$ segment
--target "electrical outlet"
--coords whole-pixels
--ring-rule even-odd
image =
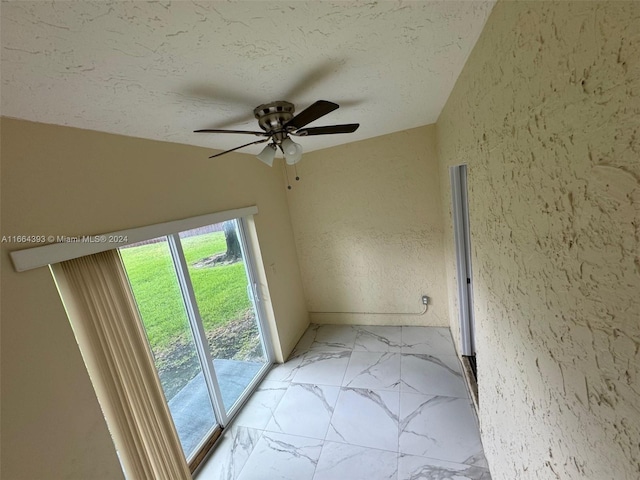
[[[429,301],[429,297],[427,295],[423,295],[422,298],[422,302],[424,305],[428,305]]]

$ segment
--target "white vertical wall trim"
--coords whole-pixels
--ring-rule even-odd
[[[122,247],[134,243],[180,232],[233,219],[257,214],[258,210],[256,206],[242,208],[220,212],[168,222],[102,234],[95,234],[63,239],[48,239],[52,241],[59,241],[63,243],[52,243],[45,245],[12,252],[10,254],[15,270],[19,272],[28,270]]]
[[[111,250],[55,264],[51,267],[79,346],[115,444],[127,479],[132,480],[153,480],[157,479],[188,480],[191,476],[160,383],[137,309],[118,252]]]
[[[474,284],[471,251],[468,192],[467,179],[468,172],[467,165],[460,165],[460,194],[462,210],[462,220],[464,229],[462,242],[464,243],[466,275],[471,280],[466,282],[467,304],[467,318],[470,340],[471,351],[470,355],[475,355],[476,353],[474,303],[473,286]]]
[[[466,250],[465,237],[464,197],[463,187],[467,184],[462,182],[464,173],[462,170],[467,167],[463,165],[449,167],[452,201],[452,206],[454,237],[456,257],[456,269],[458,292],[458,302],[461,339],[461,354],[467,356],[473,355],[473,348],[472,333],[470,321],[469,300],[469,290],[467,284],[467,280],[469,272],[467,263],[468,259]]]

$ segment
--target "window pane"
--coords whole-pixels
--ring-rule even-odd
[[[207,436],[216,424],[214,412],[195,346],[182,295],[166,237],[156,239],[121,248],[120,252],[143,323],[163,388],[185,455],[189,459],[195,454],[198,446]]]
[[[239,237],[235,220],[179,233],[198,306],[211,353],[225,409],[228,412],[267,361],[252,300],[248,292],[248,280]]]

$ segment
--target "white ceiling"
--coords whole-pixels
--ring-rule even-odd
[[[1,2],[1,112],[4,116],[226,150],[256,139],[252,136],[191,133],[196,128],[240,128],[259,129],[251,111],[259,104],[277,100],[292,101],[298,112],[320,98],[341,104],[341,108],[309,126],[360,122],[361,128],[353,134],[301,138],[299,142],[309,151],[411,128],[435,122],[493,6],[494,1],[423,1],[335,2],[317,1],[93,2],[83,1]],[[241,151],[258,153],[262,144]]]

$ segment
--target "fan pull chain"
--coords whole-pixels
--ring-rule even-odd
[[[292,188],[289,181],[288,173],[286,167],[284,160],[282,163],[283,174],[284,174],[288,189],[291,190]]]
[[[295,180],[298,181],[300,180],[300,178],[297,171],[297,164],[294,164],[294,168],[295,176],[296,174]]]

